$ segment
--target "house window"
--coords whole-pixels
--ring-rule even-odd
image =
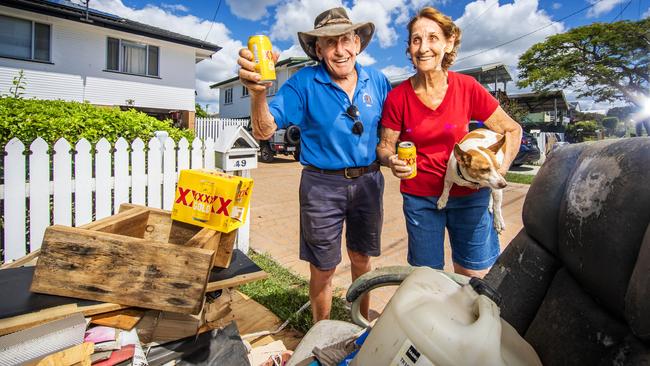
[[[130,41],[113,38],[109,37],[107,41],[107,70],[121,72],[138,75],[149,76],[159,76],[159,47]]]
[[[10,57],[23,59],[49,62],[51,51],[51,29],[50,25],[34,22],[27,20],[0,15],[0,56]]]
[[[247,87],[246,86],[242,86],[242,97],[246,97],[249,96],[249,91]]]
[[[230,88],[225,89],[224,100],[224,104],[232,104],[232,97],[233,89],[232,87]]]

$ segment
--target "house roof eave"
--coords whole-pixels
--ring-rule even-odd
[[[204,42],[194,38],[116,16],[91,9],[88,13],[88,20],[86,20],[86,11],[77,7],[57,2],[42,0],[4,0],[0,5],[32,12],[96,26],[130,33],[193,47],[200,50],[215,52],[219,51],[221,47],[212,43]]]

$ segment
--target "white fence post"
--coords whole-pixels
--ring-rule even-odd
[[[129,181],[129,158],[128,151],[129,145],[124,138],[120,137],[115,143],[114,162],[114,205],[113,203],[114,212],[118,211],[120,204],[129,202],[129,187],[131,184]]]
[[[49,149],[47,142],[41,138],[37,138],[30,146],[31,153],[29,163],[29,211],[30,223],[29,227],[30,231],[30,252],[40,248],[45,230],[50,224],[50,169],[48,149]],[[25,227],[23,223],[20,223],[21,227]],[[22,165],[16,164],[20,167]]]
[[[24,256],[26,251],[25,232],[25,198],[26,194],[25,185],[25,168],[24,144],[19,140],[14,138],[5,146],[6,155],[4,161],[4,196],[5,200],[4,209],[4,241],[5,245],[4,252],[4,257],[10,260],[16,259]],[[12,169],[12,167],[17,167],[17,169]]]
[[[98,141],[95,147],[95,216],[96,220],[107,217],[112,215],[111,186],[111,158],[110,151],[111,147],[109,142],[104,137]]]
[[[71,158],[70,152],[71,147],[66,139],[59,139],[54,146],[53,168],[54,180],[54,192],[53,196],[54,212],[53,222],[56,224],[72,226],[72,207],[71,203],[72,193]]]
[[[75,226],[79,226],[92,222],[93,189],[92,170],[91,145],[86,139],[82,139],[76,144],[75,165],[75,221],[74,219]]]

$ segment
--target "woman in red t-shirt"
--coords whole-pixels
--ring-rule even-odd
[[[389,93],[383,108],[381,140],[376,151],[382,164],[390,167],[395,177],[404,178],[410,174],[410,168],[394,154],[397,141],[413,141],[417,150],[417,174],[415,178],[402,180],[401,185],[409,241],[408,262],[415,266],[428,266],[440,269],[444,268],[444,243],[445,227],[449,231],[455,272],[471,276],[482,277],[496,260],[500,252],[499,242],[488,207],[490,193],[489,188],[477,190],[456,186],[452,188],[446,209],[437,210],[437,200],[442,191],[447,162],[455,144],[467,134],[470,120],[482,120],[487,128],[506,136],[506,155],[499,171],[504,177],[518,151],[521,138],[521,127],[500,108],[497,100],[472,77],[448,71],[455,59],[461,38],[461,31],[448,16],[431,7],[425,7],[408,24],[409,41],[407,51],[417,72]]]

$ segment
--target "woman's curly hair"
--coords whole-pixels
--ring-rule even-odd
[[[451,18],[433,7],[425,7],[418,12],[409,22],[407,26],[408,31],[407,50],[407,55],[409,54],[408,50],[411,41],[412,29],[416,21],[420,19],[425,18],[435,21],[441,28],[447,40],[453,36],[456,36],[453,48],[450,52],[445,53],[441,66],[445,71],[453,64],[456,59],[461,40],[461,29],[453,22]]]

